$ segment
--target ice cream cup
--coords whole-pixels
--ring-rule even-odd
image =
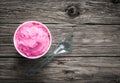
[[[51,34],[49,30],[45,25],[40,22],[34,21],[28,21],[26,22],[25,22],[19,26],[18,27],[15,32],[14,35],[13,39],[14,45],[19,54],[20,54],[24,57],[28,58],[29,59],[35,59],[39,58],[43,56],[47,53],[50,48],[52,41],[52,39]]]

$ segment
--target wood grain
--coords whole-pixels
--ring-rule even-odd
[[[73,0],[75,1],[71,0],[64,0],[58,1],[60,0],[54,0],[49,2],[49,0],[40,1],[38,0],[33,1],[31,0],[23,1],[25,0],[10,0],[12,1],[5,0],[1,0],[0,5],[0,23],[23,23],[24,21],[35,20],[40,21],[44,23],[65,23],[82,24],[120,24],[120,4],[114,4],[109,0]],[[69,18],[70,17],[66,14],[65,10],[67,6],[71,5],[71,4],[80,6],[79,7],[80,15],[77,17],[73,19]]]
[[[56,58],[47,65],[44,68],[37,72],[37,74],[31,77],[26,77],[24,73],[27,68],[29,68],[28,66],[35,64],[35,63],[40,60],[32,60],[32,61],[27,59],[21,58],[0,58],[0,77],[0,81],[3,80],[5,81],[5,79],[10,81],[11,82],[20,81],[25,82],[23,81],[32,82],[43,82],[47,83],[50,82],[54,83],[58,81],[58,83],[64,83],[64,82],[68,83],[68,82],[72,83],[72,82],[76,83],[80,82],[87,83],[95,83],[99,82],[112,83],[116,83],[117,80],[120,80],[119,77],[120,79],[120,58],[112,57],[107,58],[105,57],[84,57],[86,58],[80,57],[76,57],[78,58],[72,57],[62,57],[60,58]],[[14,79],[16,80],[13,80]]]
[[[120,83],[120,3],[113,3],[113,0],[57,0],[1,0],[0,3],[0,83],[14,83],[18,82],[23,83],[76,83]],[[64,54],[59,55],[55,58],[35,75],[30,77],[24,74],[25,70],[29,68],[33,65],[39,61],[44,59],[46,56],[39,59],[34,60],[30,60],[22,57],[15,49],[13,43],[13,36],[15,31],[20,24],[26,21],[30,21],[32,20],[40,21],[45,24],[50,29],[52,36],[53,40],[52,45],[49,51],[46,55],[50,53],[54,50],[57,41],[67,34],[73,33],[74,37],[73,49],[72,53]]]
[[[72,54],[64,54],[61,56],[120,56],[120,42],[119,44],[120,38],[120,30],[118,25],[81,25],[75,26],[72,24],[68,24],[64,25],[60,24],[46,24],[50,30],[52,34],[52,38],[53,38],[51,50],[50,49],[49,53],[53,51],[58,40],[60,40],[64,35],[69,33],[73,33],[74,37],[73,48]],[[0,51],[0,58],[2,55],[2,57],[6,56],[5,57],[9,56],[14,57],[19,57],[19,55],[16,55],[17,53],[14,47],[13,42],[13,36],[16,29],[19,25],[20,24],[1,24],[0,27],[1,27],[0,34],[0,46],[1,44]]]

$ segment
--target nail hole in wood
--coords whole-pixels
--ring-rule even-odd
[[[120,3],[120,0],[111,0],[111,2],[115,4]]]
[[[79,9],[79,5],[75,4],[70,4],[72,5],[67,6],[65,10],[66,14],[70,17],[74,18],[80,15]]]

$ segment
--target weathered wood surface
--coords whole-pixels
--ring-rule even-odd
[[[26,82],[50,83],[120,83],[120,3],[112,3],[113,0],[57,0],[1,0],[0,3],[0,82],[22,82],[22,83]],[[18,54],[14,47],[13,43],[13,39],[14,32],[19,25],[20,24],[26,21],[31,21],[29,20],[34,20],[39,21],[47,25],[50,30],[52,34],[53,40],[51,48],[48,54],[54,50],[56,42],[63,36],[68,33],[73,33],[74,39],[73,49],[72,53],[59,55],[50,62],[46,67],[41,70],[35,75],[31,77],[24,76],[24,70],[38,61],[46,57],[40,59],[34,60],[29,60],[24,58]]]
[[[120,73],[120,58],[112,57],[63,57],[57,57],[59,58],[54,58],[48,65],[39,71],[38,70],[37,74],[31,77],[28,77],[24,76],[24,71],[25,73],[26,68],[30,68],[28,66],[32,65],[39,60],[34,60],[32,61],[27,59],[21,58],[1,58],[0,61],[0,78],[5,81],[4,79],[8,80],[17,81],[37,82],[50,83],[54,82],[61,83],[69,82],[70,83],[80,83],[78,82],[87,83],[97,83],[101,82],[108,83],[117,83],[117,81],[120,81],[119,77]]]
[[[118,25],[81,25],[74,27],[71,26],[73,25],[68,25],[56,24],[58,25],[50,24],[46,24],[49,28],[52,34],[53,41],[52,42],[53,44],[51,48],[52,48],[50,52],[52,51],[55,46],[55,45],[60,38],[65,34],[72,32],[73,32],[74,36],[74,40],[73,49],[74,47],[72,54],[67,55],[70,56],[120,56],[120,32],[119,28],[120,28]],[[17,56],[16,53],[16,51],[13,44],[13,38],[14,32],[16,28],[19,24],[1,24],[1,28],[0,33],[1,37],[0,38],[1,45],[0,52],[1,52],[0,56],[7,57],[5,56],[10,56],[12,57]],[[64,56],[64,55],[65,54],[61,55]],[[7,53],[6,51],[7,49]],[[67,56],[66,54],[65,56]]]
[[[25,1],[23,0],[14,0],[10,1],[6,0],[1,0],[0,7],[0,23],[22,23],[23,21],[36,20],[40,21],[44,23],[66,23],[83,24],[90,23],[96,24],[94,23],[101,24],[120,24],[120,18],[119,20],[120,14],[120,4],[115,4],[111,3],[111,0],[60,0],[62,1],[56,0],[51,1],[49,0],[34,0],[36,1],[30,0]],[[65,8],[66,10],[67,6],[71,5],[72,4],[79,6],[80,16],[77,17],[73,19],[69,18],[67,14],[65,12]]]

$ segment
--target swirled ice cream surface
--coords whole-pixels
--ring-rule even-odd
[[[37,57],[43,54],[48,50],[50,46],[50,41],[51,43],[50,38],[50,34],[48,29],[46,28],[48,27],[42,26],[44,25],[37,22],[31,21],[30,22],[22,23],[24,24],[20,25],[16,32],[14,41],[15,41],[17,49],[27,57]]]

